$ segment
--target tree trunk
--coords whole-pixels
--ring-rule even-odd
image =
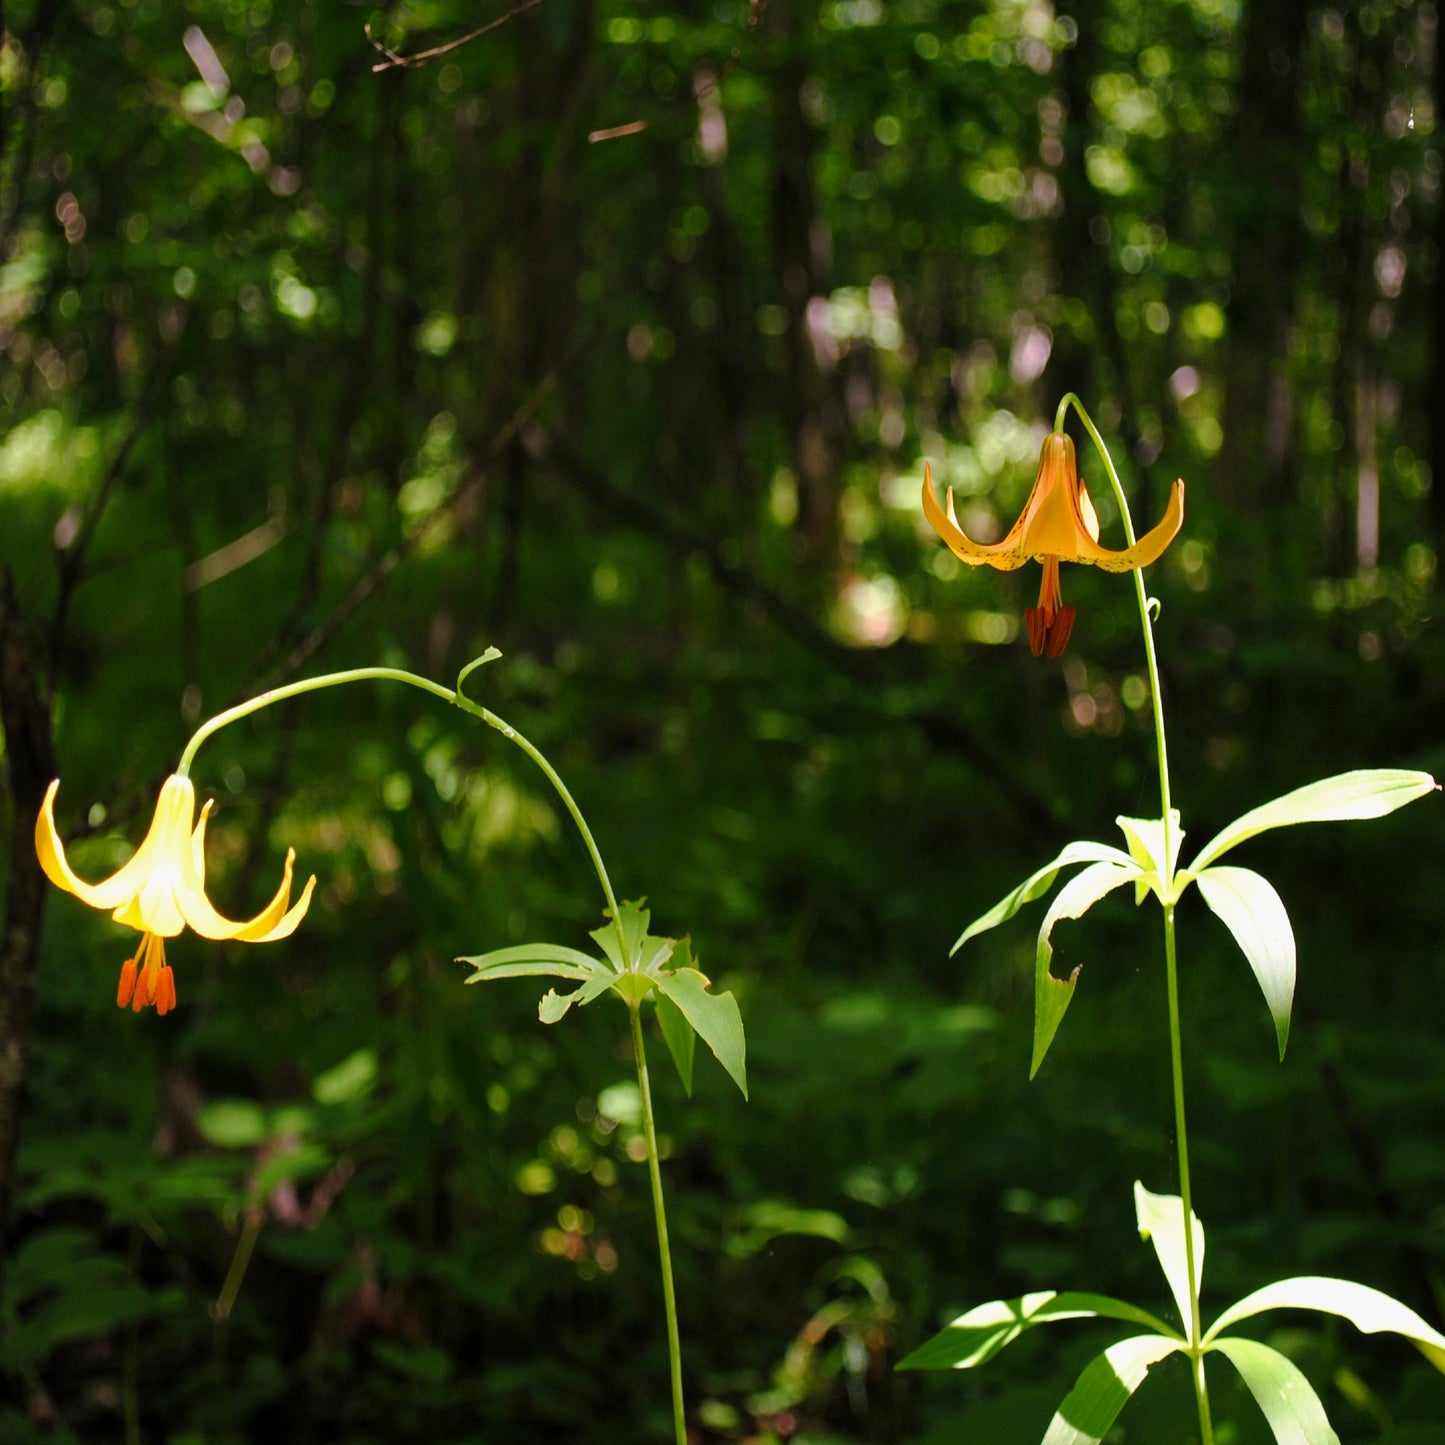
[[[1290,450],[1294,408],[1286,373],[1288,334],[1292,320],[1296,268],[1302,253],[1299,186],[1300,118],[1297,90],[1307,17],[1304,0],[1250,0],[1243,21],[1241,68],[1236,112],[1229,154],[1250,158],[1247,176],[1234,189],[1231,219],[1234,259],[1224,371],[1226,378],[1223,451],[1215,475],[1216,495],[1225,506],[1242,517],[1262,518],[1293,490]]]
[[[1427,382],[1427,412],[1429,416],[1428,460],[1431,468],[1430,512],[1435,553],[1438,559],[1445,559],[1445,194],[1436,198],[1433,229],[1435,270],[1430,296],[1430,361]],[[1445,104],[1445,23],[1436,20],[1433,87],[1437,115]],[[1441,585],[1440,564],[1437,560],[1436,585]]]
[[[48,785],[55,775],[49,700],[41,690],[35,663],[35,647],[18,614],[9,568],[0,568],[0,718],[3,722],[11,808],[10,851],[6,883],[4,920],[0,932],[0,1270],[3,1266],[13,1186],[13,1172],[22,1115],[31,1014],[46,886],[33,843],[33,824]]]
[[[804,37],[812,22],[812,0],[776,0],[767,11],[781,57],[771,85],[775,134],[772,209],[774,272],[779,279],[785,318],[786,368],[782,404],[798,498],[796,531],[802,563],[818,582],[830,577],[838,563],[838,470],[836,425],[828,412],[825,380],[816,357],[808,320],[809,301],[825,292],[826,236],[812,177],[814,134],[804,110],[803,93],[807,75]]]

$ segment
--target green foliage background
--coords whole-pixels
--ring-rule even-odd
[[[1111,438],[1143,526],[1186,477],[1186,532],[1152,571],[1179,806],[1196,841],[1254,802],[1355,765],[1445,768],[1437,558],[1445,529],[1438,15],[1433,5],[1249,0],[719,0],[709,6],[542,0],[516,15],[438,0],[386,9],[289,0],[9,0],[0,63],[0,554],[53,717],[62,822],[88,877],[120,862],[196,723],[266,685],[348,665],[400,664],[445,681],[490,643],[506,654],[477,678],[484,700],[546,750],[586,809],[617,884],[742,1002],[753,1102],[703,1058],[695,1100],[659,1080],[691,1416],[700,1442],[1029,1442],[1101,1337],[1086,1327],[1023,1343],[980,1375],[893,1376],[891,1364],[967,1304],[1037,1288],[1092,1288],[1167,1307],[1132,1220],[1130,1181],[1174,1189],[1159,939],[1122,901],[1058,931],[1056,972],[1085,964],[1079,996],[1037,1083],[1028,1087],[1032,930],[1021,922],[947,958],[960,927],[1072,836],[1101,836],[1156,797],[1132,588],[1081,567],[1063,577],[1080,617],[1064,660],[1033,660],[1017,632],[1035,577],[962,570],[925,527],[917,500],[925,457],[980,534],[1017,514],[1058,396],[1075,389]],[[415,694],[376,686],[269,709],[206,745],[193,776],[216,804],[209,869],[223,909],[255,910],[289,845],[320,884],[302,930],[276,946],[173,944],[180,1008],[167,1019],[118,1013],[110,993],[130,937],[58,893],[47,900],[5,1244],[0,1440],[616,1442],[664,1438],[668,1423],[659,1291],[622,1012],[605,1004],[544,1030],[527,984],[464,990],[455,957],[542,937],[582,946],[602,907],[585,856],[540,775],[500,738]],[[1441,1317],[1441,814],[1430,801],[1393,819],[1250,845],[1289,905],[1300,944],[1300,1002],[1285,1064],[1243,959],[1197,903],[1180,910],[1197,1207],[1210,1229],[1209,1292],[1230,1299],[1281,1273],[1343,1273]],[[1283,1323],[1273,1337],[1316,1381],[1344,1440],[1434,1441],[1445,1422],[1445,1382],[1397,1345]],[[1190,1438],[1184,1377],[1162,1369],[1124,1420],[1127,1443]],[[1265,1427],[1221,1379],[1239,1445]],[[496,18],[505,23],[422,64],[387,59],[445,44]]]

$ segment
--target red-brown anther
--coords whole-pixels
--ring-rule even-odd
[[[138,1012],[144,1007],[152,1005],[154,1000],[155,971],[148,960],[140,972],[131,1006],[133,1011]]]
[[[1032,655],[1058,657],[1065,650],[1073,626],[1076,610],[1073,606],[1062,606],[1058,559],[1051,556],[1043,558],[1043,573],[1037,607],[1024,610]]]
[[[117,991],[117,1005],[122,1008],[129,1006],[135,1013],[148,1006],[155,1006],[159,1015],[163,1015],[175,1006],[176,998],[173,971],[165,960],[164,939],[155,934],[145,934],[136,955],[123,964]]]

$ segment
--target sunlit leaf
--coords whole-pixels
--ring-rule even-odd
[[[579,1006],[589,1003],[613,987],[617,982],[616,974],[599,964],[595,964],[591,978],[577,992],[576,996]]]
[[[1042,1445],[1099,1445],[1154,1363],[1183,1348],[1182,1341],[1153,1334],[1127,1339],[1114,1344],[1090,1362],[1060,1406],[1043,1438]]]
[[[745,1039],[741,1015],[732,993],[713,994],[708,981],[697,969],[686,968],[659,975],[657,985],[663,994],[676,1005],[692,1028],[707,1044],[746,1097]]]
[[[1274,1434],[1277,1445],[1339,1445],[1338,1437],[1331,1427],[1322,1403],[1307,1378],[1288,1358],[1265,1344],[1244,1338],[1233,1337],[1217,1341],[1215,1348],[1233,1363],[1260,1407]]]
[[[311,1088],[313,1098],[319,1103],[329,1105],[352,1103],[365,1097],[375,1085],[378,1072],[378,1062],[375,1049],[363,1048],[355,1051],[314,1079]]]
[[[1136,1220],[1141,1237],[1151,1241],[1187,1331],[1191,1321],[1189,1275],[1183,1219],[1183,1202],[1178,1196],[1153,1194],[1136,1180],[1135,1185]],[[1193,1242],[1195,1296],[1202,1285],[1205,1239],[1203,1226],[1191,1210]]]
[[[1341,1316],[1365,1333],[1394,1332],[1412,1341],[1438,1369],[1445,1373],[1445,1338],[1413,1310],[1389,1296],[1370,1287],[1335,1278],[1306,1276],[1278,1281],[1248,1295],[1224,1311],[1205,1334],[1205,1342],[1211,1342],[1229,1326],[1267,1310],[1279,1308],[1301,1308]]]
[[[1114,859],[1094,863],[1080,871],[1064,885],[1046,913],[1038,937],[1035,966],[1035,1026],[1030,1078],[1035,1076],[1050,1046],[1072,998],[1081,967],[1076,967],[1066,980],[1052,976],[1050,965],[1053,952],[1050,937],[1054,925],[1063,918],[1077,919],[1109,892],[1135,880],[1142,874],[1139,866],[1120,852],[1121,864]]]
[[[560,1020],[578,1000],[581,989],[566,995],[559,995],[554,989],[548,989],[539,1002],[539,1018],[543,1024],[552,1024]]]
[[[666,966],[676,969],[693,967],[689,938],[677,940],[648,935],[642,942],[641,971],[654,977]]]
[[[579,1008],[593,1001],[618,983],[618,975],[600,962],[592,961],[587,980],[581,987],[566,995],[560,995],[554,990],[548,990],[539,1003],[539,1019],[545,1024],[555,1023],[563,1017],[575,1003]]]
[[[504,978],[545,975],[576,979],[590,978],[598,966],[598,961],[585,953],[559,945],[536,943],[496,950],[477,956],[458,958],[457,962],[472,966],[475,971],[464,983],[470,984]]]
[[[1439,788],[1432,775],[1419,771],[1392,769],[1368,769],[1349,772],[1308,784],[1250,811],[1228,825],[1202,849],[1189,870],[1195,874],[1232,847],[1266,830],[1303,823],[1377,818],[1387,814]]]
[[[620,954],[617,924],[611,921],[589,934],[603,950],[608,958],[619,971],[639,967],[642,947],[650,922],[650,913],[643,905],[646,900],[624,901],[619,906],[618,915],[625,944],[625,952]],[[612,915],[609,909],[606,916],[611,920]]]
[[[1104,844],[1086,841],[1075,841],[1068,844],[1052,861],[1036,871],[990,909],[969,925],[954,944],[951,953],[956,952],[967,941],[1009,919],[1025,904],[1038,898],[1051,888],[1059,871],[1074,864],[1110,861],[1121,866],[1134,866],[1129,855],[1118,849]]]
[[[764,1199],[742,1208],[738,1231],[726,1241],[725,1247],[728,1258],[743,1259],[753,1257],[775,1239],[788,1235],[803,1235],[826,1240],[838,1245],[846,1244],[850,1234],[849,1226],[842,1216],[830,1210],[800,1208],[790,1203]]]
[[[1108,1318],[1143,1325],[1174,1342],[1183,1342],[1180,1336],[1156,1316],[1124,1301],[1095,1293],[1039,1291],[1014,1299],[992,1301],[969,1310],[900,1361],[899,1369],[971,1368],[987,1362],[1025,1331],[1039,1325],[1081,1318]]]
[[[1172,876],[1177,864],[1179,850],[1184,835],[1178,810],[1171,809],[1167,856],[1166,855],[1163,820],[1117,817],[1116,822],[1125,835],[1131,857],[1146,871],[1161,879]],[[1141,879],[1138,899],[1142,899],[1144,884]]]
[[[1296,972],[1296,947],[1288,914],[1276,890],[1264,877],[1250,870],[1229,866],[1216,866],[1200,872],[1194,879],[1206,904],[1226,924],[1245,955],[1257,979],[1275,1025],[1280,1058],[1284,1057],[1288,1036]]]
[[[206,1142],[221,1148],[254,1148],[265,1140],[270,1132],[265,1112],[252,1100],[219,1099],[202,1103],[197,1110],[194,1121],[198,1132]]]

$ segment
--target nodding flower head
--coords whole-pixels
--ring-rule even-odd
[[[956,518],[951,487],[945,508],[940,507],[931,485],[931,470],[926,463],[922,505],[930,523],[960,560],[972,566],[986,565],[1010,571],[1035,558],[1044,564],[1038,606],[1025,611],[1032,653],[1058,656],[1065,648],[1074,622],[1075,608],[1063,606],[1058,566],[1062,562],[1090,563],[1109,571],[1127,571],[1154,563],[1177,534],[1183,521],[1184,483],[1175,481],[1163,520],[1132,546],[1115,552],[1098,544],[1099,522],[1084,482],[1078,475],[1073,442],[1065,433],[1053,432],[1044,443],[1033,488],[1021,515],[1001,542],[978,544],[965,535]]]
[[[173,973],[165,958],[164,941],[188,927],[206,938],[264,942],[282,938],[294,931],[307,910],[316,881],[313,875],[294,906],[289,903],[295,851],[288,850],[280,887],[268,905],[249,921],[232,921],[216,911],[205,894],[204,835],[211,804],[207,802],[192,830],[196,794],[189,779],[175,774],[165,781],[148,834],[132,857],[116,873],[96,884],[85,883],[70,868],[52,815],[58,780],[50,785],[36,823],[35,836],[40,865],[52,882],[94,908],[111,910],[115,921],[139,931],[143,936],[134,954],[123,964],[117,995],[117,1005],[137,1010],[152,1004],[162,1016],[176,1004]]]

